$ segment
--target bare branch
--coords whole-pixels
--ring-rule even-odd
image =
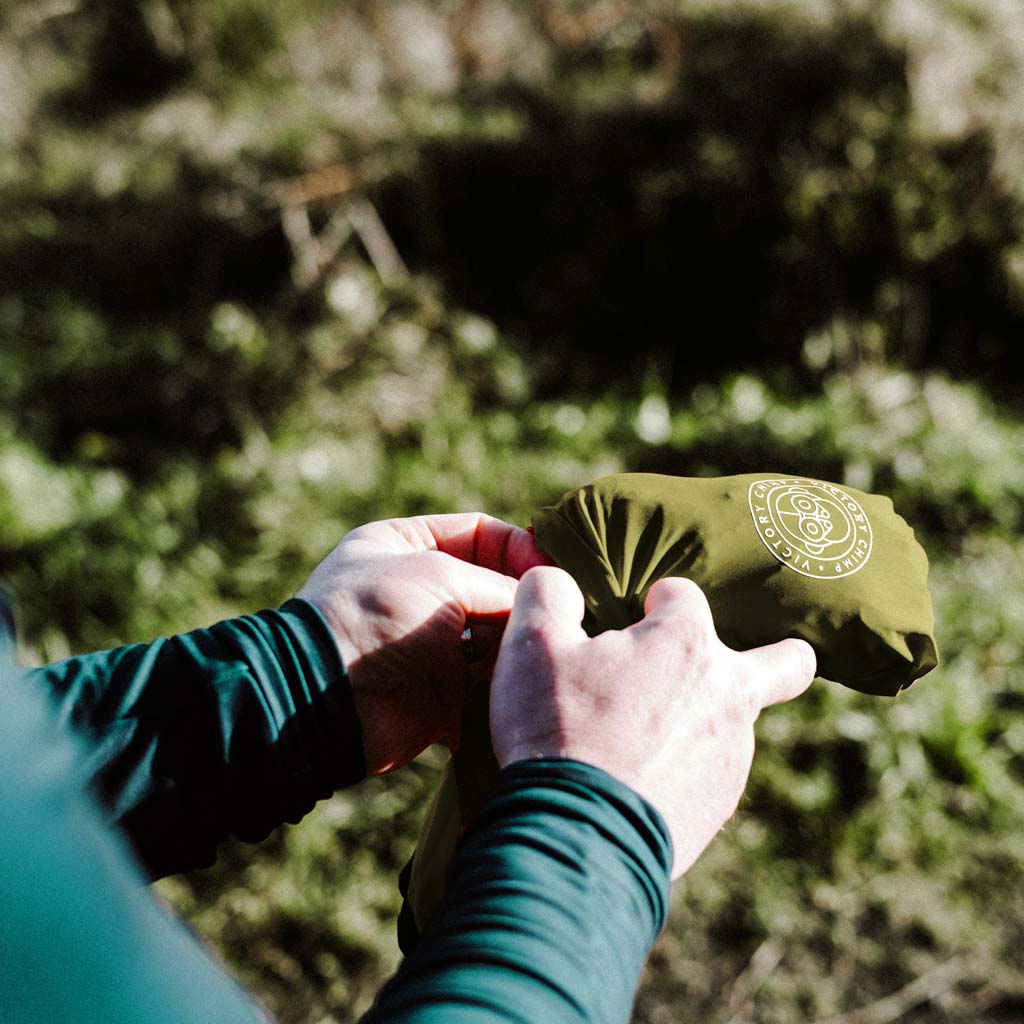
[[[362,241],[375,268],[385,284],[390,285],[400,284],[408,279],[409,273],[375,208],[367,199],[360,197],[352,201],[348,214],[350,222]]]
[[[302,205],[282,206],[281,213],[282,228],[291,249],[293,258],[292,271],[293,282],[301,291],[310,287],[318,280],[320,272],[320,246],[313,232],[306,207]]]
[[[974,974],[976,966],[966,957],[955,957],[938,965],[894,993],[867,1005],[817,1022],[817,1024],[890,1024],[906,1014],[917,1005],[937,999]]]
[[[730,1015],[727,1024],[738,1024],[741,1012],[754,994],[780,962],[784,954],[785,948],[783,942],[775,937],[769,937],[756,950],[745,967],[733,981],[726,1004],[726,1012]]]

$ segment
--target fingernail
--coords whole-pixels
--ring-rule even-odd
[[[805,674],[813,678],[817,673],[817,658],[814,650],[808,642],[802,640],[801,645],[801,652],[802,666]]]

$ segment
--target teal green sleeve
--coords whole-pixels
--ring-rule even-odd
[[[523,761],[505,770],[481,815],[468,832],[455,861],[444,905],[416,948],[380,996],[362,1024],[624,1024],[628,1022],[644,961],[666,918],[672,858],[671,840],[661,816],[634,792],[598,768],[568,759]]]
[[[156,903],[144,886],[119,836],[105,825],[85,790],[87,780],[76,738],[57,728],[46,696],[13,670],[0,637],[0,903],[0,1020],[5,1024],[255,1024],[266,1019],[251,1000],[204,952],[190,935]]]
[[[69,659],[26,674],[57,703],[60,725],[83,735],[89,752],[85,767],[97,797],[131,842],[149,879],[213,864],[218,846],[229,836],[257,842],[284,821],[298,822],[318,800],[364,777],[361,734],[345,669],[331,634],[319,612],[310,603],[294,598],[281,608],[222,622],[208,629]]]
[[[458,853],[447,901],[417,949],[383,992],[365,1022],[472,1024],[624,1024],[629,1017],[643,962],[666,917],[672,847],[661,817],[636,794],[594,766],[553,758],[520,763],[506,770]],[[0,932],[0,1020],[12,1024],[50,1020],[76,1024],[102,1020],[107,1024],[255,1024],[263,1019],[258,1009],[146,891],[119,837],[100,817],[84,791],[95,770],[69,730],[57,724],[40,687],[13,673],[0,656]],[[185,653],[185,663],[211,664],[214,698],[195,680],[183,684],[201,705],[210,699],[221,712],[219,765],[232,785],[217,783],[212,800],[223,801],[233,785],[247,803],[257,804],[261,784],[302,793],[299,803],[281,796],[276,807],[297,807],[318,788],[308,782],[325,753],[315,738],[280,745],[297,707],[273,705],[294,692],[297,676],[270,665],[289,649],[302,660],[286,638],[296,626],[277,617],[309,612],[287,606],[279,613],[266,613],[142,648],[106,653],[114,669],[107,681],[80,660],[77,672],[65,668],[54,682],[66,718],[75,706],[105,709],[80,723],[102,738],[119,719],[104,703],[121,710],[129,736],[144,730],[154,755],[127,758],[129,778],[141,774],[141,802],[186,811],[206,798],[187,772],[165,776],[170,790],[182,784],[188,799],[162,804],[158,786],[148,798],[161,745],[178,729],[141,721],[154,711],[146,704],[155,676],[140,665]],[[190,721],[189,702],[166,695],[171,722]],[[277,814],[236,813],[221,803],[224,814],[265,824]],[[66,702],[76,685],[99,687],[91,697]],[[191,745],[187,732],[170,744],[183,758]],[[224,653],[256,645],[245,658],[231,662]],[[258,773],[255,779],[231,778],[246,763]],[[321,689],[313,685],[303,707],[316,706]],[[255,729],[241,725],[247,714],[262,724]]]

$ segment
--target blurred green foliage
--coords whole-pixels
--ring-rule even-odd
[[[526,523],[532,508],[597,475],[627,469],[702,475],[778,469],[889,493],[929,550],[943,666],[893,703],[817,683],[806,699],[763,716],[759,759],[740,814],[683,883],[639,994],[637,1022],[1012,1021],[1024,1013],[1024,691],[1018,674],[1024,637],[1024,452],[1019,345],[1024,318],[1024,15],[1016,5],[978,0],[588,2],[244,0],[31,0],[0,10],[0,571],[17,597],[28,655],[40,660],[182,630],[286,599],[347,528],[383,517],[474,508]],[[160,886],[284,1022],[347,1021],[361,1012],[397,961],[395,875],[408,854],[442,754],[431,751],[410,769],[338,796],[256,848],[230,845],[215,869]],[[889,996],[863,1018],[841,1016]]]

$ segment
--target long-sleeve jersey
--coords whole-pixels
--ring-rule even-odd
[[[227,835],[258,840],[283,821],[297,821],[320,798],[363,777],[361,734],[345,671],[329,631],[314,606],[295,599],[282,607],[168,639],[66,660],[47,668],[18,673],[0,650],[0,1019],[9,1024],[35,1022],[250,1022],[264,1020],[258,1008],[144,888],[142,880],[210,863]],[[658,813],[629,788],[593,766],[562,759],[524,761],[507,769],[456,856],[446,903],[421,942],[383,991],[366,1021],[475,1024],[627,1021],[644,959],[665,918],[672,852],[667,831]]]

